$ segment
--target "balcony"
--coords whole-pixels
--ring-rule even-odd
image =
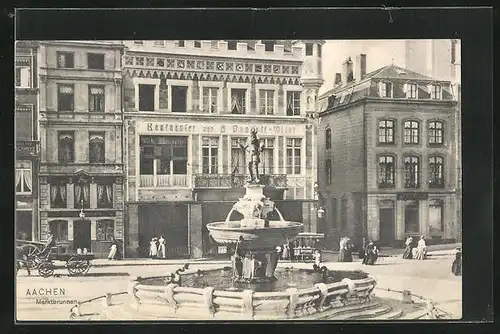
[[[16,140],[16,155],[27,156],[38,156],[39,152],[39,143],[38,141],[30,140]]]
[[[207,189],[214,188],[218,189],[223,188],[243,188],[245,184],[248,177],[247,175],[235,174],[196,174],[194,177],[194,188],[201,189]],[[262,175],[261,178],[262,183],[268,187],[273,188],[287,188],[287,174],[274,174],[272,175]]]
[[[140,187],[145,188],[151,188],[155,187],[162,188],[186,188],[190,186],[189,181],[188,175],[184,174],[176,174],[172,175],[140,175]]]

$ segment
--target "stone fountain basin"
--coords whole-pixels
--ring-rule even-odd
[[[207,228],[210,232],[210,234],[215,241],[220,244],[236,244],[241,236],[244,241],[239,247],[248,250],[256,250],[273,249],[277,246],[286,243],[296,237],[303,229],[303,224],[298,222],[284,221],[269,221],[269,227],[241,227],[238,222],[216,222],[207,224]]]

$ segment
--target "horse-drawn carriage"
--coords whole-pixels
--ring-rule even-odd
[[[64,253],[60,254],[57,247],[46,247],[44,242],[26,241],[16,240],[16,253],[17,271],[24,267],[30,275],[31,270],[38,270],[39,275],[43,277],[51,277],[54,273],[55,269],[66,268],[70,276],[85,275],[89,270],[91,266],[91,262],[94,258],[94,254],[82,254]],[[55,262],[65,262],[63,266],[59,265]]]
[[[318,246],[319,241],[324,238],[324,234],[320,233],[302,232],[296,237],[293,243],[294,245],[293,251],[294,253],[294,258],[300,262],[312,262],[313,260],[314,251]]]

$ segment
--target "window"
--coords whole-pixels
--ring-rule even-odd
[[[263,41],[265,51],[269,52],[273,52],[274,50],[274,46],[276,43],[277,42],[273,40],[271,41]]]
[[[404,159],[404,170],[405,180],[404,184],[405,188],[420,188],[420,172],[419,157],[415,156],[405,156]]]
[[[57,52],[57,67],[60,68],[74,68],[74,53],[70,52]]]
[[[442,99],[442,89],[441,85],[431,85],[429,86],[430,94],[431,99]]]
[[[177,43],[179,47],[185,47],[185,40],[178,40],[178,43]]]
[[[203,91],[202,99],[203,97],[202,105],[203,111],[209,113],[217,113],[218,111],[217,107],[218,105],[218,88],[214,87],[203,87]]]
[[[71,85],[62,84],[58,85],[58,110],[61,111],[73,111],[74,109],[74,86],[72,85]]]
[[[31,83],[31,68],[28,66],[16,66],[15,71],[15,83],[16,87],[23,88],[29,88],[32,86]]]
[[[301,138],[287,138],[287,174],[301,174]]]
[[[378,183],[380,188],[393,188],[395,185],[395,160],[393,156],[380,156],[378,161],[379,169],[379,179]]]
[[[394,144],[394,121],[390,120],[380,120],[379,123],[379,143],[382,144]]]
[[[259,104],[260,114],[265,115],[273,115],[274,113],[274,90],[259,90]]]
[[[56,182],[52,182],[50,185],[50,207],[53,208],[66,208],[67,206],[67,199],[66,192],[67,188],[66,187],[66,183],[62,182],[63,181],[60,181]]]
[[[246,151],[240,146],[240,142],[244,146],[247,142],[247,138],[231,137],[231,174],[246,174],[247,170],[246,157]]]
[[[428,138],[430,146],[431,145],[442,145],[443,143],[443,131],[444,125],[443,127],[443,122],[439,121],[433,121],[429,122],[428,133],[429,138]]]
[[[327,128],[325,134],[325,141],[326,149],[331,149],[332,145],[332,133],[331,128]]]
[[[246,89],[231,89],[231,113],[234,114],[245,114],[246,112]]]
[[[231,40],[229,40],[228,43],[228,50],[237,50],[237,41]]]
[[[274,153],[275,139],[273,138],[261,138],[261,140],[264,144],[264,148],[261,155],[261,164],[260,171],[261,173],[266,175],[270,175],[274,174]]]
[[[100,54],[88,53],[87,56],[88,65],[88,69],[95,69],[104,70],[105,66],[104,58],[104,54]]]
[[[58,157],[59,163],[63,164],[68,163],[74,163],[74,132],[58,132]]]
[[[203,174],[218,174],[218,155],[219,137],[202,137],[202,170]]]
[[[296,116],[300,115],[300,98],[301,92],[297,91],[287,91],[287,93],[286,98],[287,96],[286,105],[286,110],[287,116]]]
[[[404,90],[405,90],[406,97],[410,99],[417,99],[418,97],[418,85],[413,83],[406,83],[405,86]]]
[[[139,45],[143,45],[144,44],[143,40],[136,40],[135,39],[134,44]]]
[[[97,133],[90,132],[89,135],[89,163],[105,163],[105,133],[101,132]]]
[[[379,96],[381,97],[388,98],[392,98],[393,90],[393,86],[391,82],[386,82],[382,81],[378,83],[379,92]]]
[[[330,185],[332,184],[332,161],[331,159],[327,159],[325,164],[325,168],[326,174],[327,184]]]
[[[417,121],[405,121],[404,124],[404,143],[407,144],[419,144],[420,131],[419,130],[419,122]]]
[[[90,208],[90,184],[85,180],[79,180],[79,182],[75,183],[74,186],[74,207],[79,209],[84,208]]]
[[[15,178],[15,184],[16,194],[30,194],[32,191],[32,166],[30,161],[16,161]]]
[[[187,153],[188,141],[187,137],[182,136],[140,136],[140,148],[141,152],[140,163],[140,175],[151,175],[158,174],[162,175],[187,174]]]
[[[113,241],[114,235],[114,221],[112,220],[98,220],[96,226],[96,237],[97,241]]]
[[[54,241],[57,242],[64,241],[68,241],[68,221],[64,221],[60,220],[62,221],[53,221],[49,222],[49,228],[52,233],[54,237]]]
[[[164,46],[165,42],[164,44],[164,40],[155,40],[154,43],[155,46]]]
[[[92,112],[104,112],[105,108],[105,93],[104,86],[89,86],[89,111]]]
[[[139,84],[139,110],[142,111],[154,111],[155,109],[155,85],[141,84]]]
[[[187,110],[187,91],[188,87],[186,86],[173,86],[171,87],[172,97],[172,112],[186,112]]]
[[[109,183],[105,184],[97,184],[97,207],[100,208],[112,208],[113,206],[113,184]]]
[[[196,40],[194,42],[194,47],[197,48],[201,48],[201,42]]]
[[[15,135],[17,140],[33,140],[33,115],[32,111],[33,109],[31,105],[16,105],[15,120],[16,130]]]
[[[313,44],[311,43],[307,43],[305,44],[306,50],[306,56],[310,56],[313,55]]]
[[[443,188],[444,186],[444,178],[443,174],[444,164],[444,160],[442,157],[436,156],[432,156],[430,157],[429,158],[429,188]]]

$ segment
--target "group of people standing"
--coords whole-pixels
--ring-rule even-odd
[[[425,238],[424,236],[421,236],[415,248],[415,246],[414,239],[410,236],[409,235],[406,239],[405,244],[405,250],[403,254],[403,258],[406,259],[412,259],[414,258],[418,260],[422,260],[426,259],[427,255],[427,248]]]
[[[369,265],[374,265],[378,257],[379,250],[373,241],[369,241],[364,238],[362,246],[359,249],[358,253],[358,257],[362,260],[362,264]],[[353,262],[353,257],[352,255],[356,247],[352,241],[349,237],[344,237],[340,240],[339,255],[339,262]]]
[[[160,235],[160,238],[154,237],[152,238],[150,242],[149,257],[153,259],[159,258],[164,259],[166,258],[166,239],[162,236],[164,235]]]

